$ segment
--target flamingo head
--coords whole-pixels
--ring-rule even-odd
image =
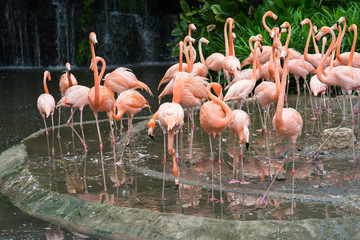
[[[69,64],[68,61],[65,65],[66,68],[69,72],[71,69],[70,62]]]
[[[281,29],[284,28],[291,28],[290,24],[288,23],[290,22],[285,21],[279,28],[279,32],[281,32]]]
[[[211,83],[207,86],[211,88],[212,88],[217,96],[220,97],[222,96],[222,86],[220,84],[216,83]]]
[[[284,60],[285,58],[288,54],[288,48],[286,46],[282,46],[284,47],[281,47],[280,52],[280,60],[281,66],[283,69],[284,64]]]
[[[199,42],[209,44],[209,42],[206,38],[202,37],[203,38],[200,38]]]
[[[44,73],[44,78],[47,78],[50,82],[51,80],[51,78],[50,73],[47,69]]]
[[[305,24],[310,24],[310,20],[307,18],[303,20],[300,24],[300,28]]]
[[[94,45],[98,43],[96,36],[97,35],[93,32],[92,31],[89,35],[89,38],[90,40]]]
[[[318,32],[316,24],[315,26],[314,24],[313,29],[314,33],[316,34]]]
[[[341,16],[343,17],[340,17],[336,24],[337,24],[338,27],[340,25],[340,23],[345,22],[345,17]]]
[[[348,29],[348,32],[352,31],[356,32],[357,30],[357,28],[356,24],[352,24]]]
[[[193,30],[196,35],[196,33],[197,29],[195,25],[196,24],[191,23],[189,26],[189,28],[192,32]]]
[[[190,42],[194,43],[195,41],[195,39],[189,36],[187,36],[184,38],[184,42]]]
[[[155,121],[156,120],[152,119],[148,122],[148,134],[150,138],[154,139],[153,132],[154,127],[155,129]]]
[[[247,126],[244,126],[243,128],[243,132],[245,139],[246,148],[248,151],[249,147],[249,137],[250,135],[249,130]]]

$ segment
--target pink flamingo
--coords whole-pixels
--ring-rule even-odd
[[[161,104],[157,112],[153,115],[152,119],[148,123],[148,135],[153,139],[153,130],[155,127],[155,121],[158,117],[159,125],[163,131],[164,137],[164,143],[163,176],[162,195],[161,200],[166,200],[164,194],[165,177],[166,155],[166,133],[168,133],[168,154],[172,155],[173,161],[173,172],[175,179],[175,189],[179,188],[179,177],[180,171],[178,165],[177,155],[177,151],[174,150],[173,145],[174,134],[178,132],[181,128],[183,124],[184,113],[183,109],[180,104],[172,102],[174,103],[165,103]]]
[[[249,148],[249,139],[250,131],[249,133],[250,119],[248,115],[248,114],[243,111],[238,109],[239,110],[233,110],[232,113],[232,119],[229,124],[229,128],[233,136],[233,152],[234,156],[233,167],[233,179],[228,183],[236,183],[240,181],[235,180],[235,164],[236,166],[235,159],[235,137],[236,139],[235,132],[238,136],[240,141],[240,148],[241,170],[241,179],[240,184],[250,184],[244,180],[243,158],[243,144],[245,144],[247,149]]]
[[[206,65],[202,51],[202,49],[201,44],[204,43],[209,44],[209,42],[207,39],[202,37],[199,41],[199,50],[200,62],[193,64],[191,73],[196,76],[206,77],[208,73],[208,69]],[[188,42],[191,43],[191,42],[192,41]]]
[[[275,103],[278,99],[280,91],[280,81],[279,77],[278,64],[274,63],[276,60],[275,54],[275,50],[281,47],[281,43],[276,39],[273,43],[271,57],[271,63],[274,67],[275,83],[268,81],[264,81],[257,86],[254,93],[255,97],[258,102],[262,107],[264,112],[264,118],[261,118],[262,122],[263,128],[265,134],[266,146],[268,155],[269,167],[269,176],[271,175],[270,172],[271,162],[268,143],[267,126],[267,114],[269,111],[270,104]],[[261,111],[259,116],[261,117]]]
[[[98,134],[100,145],[100,151],[101,157],[103,178],[104,186],[104,190],[107,190],[106,184],[104,167],[103,146],[98,120],[98,112],[105,112],[108,116],[110,125],[112,140],[113,154],[114,160],[114,164],[116,164],[116,160],[115,153],[115,139],[113,131],[112,122],[112,110],[115,105],[115,101],[113,93],[109,88],[100,85],[101,79],[105,71],[106,65],[105,61],[100,57],[96,57],[92,59],[93,64],[94,78],[95,86],[91,88],[88,94],[89,105],[93,112],[96,122]],[[97,64],[99,61],[102,63],[102,67],[100,75],[98,75],[98,69]],[[119,183],[117,179],[115,186],[118,186]],[[116,169],[116,165],[115,166],[115,176],[117,176]]]
[[[65,92],[63,96],[59,101],[56,106],[57,107],[67,107],[71,108],[71,114],[68,120],[67,119],[67,124],[78,137],[83,145],[84,146],[84,150],[87,151],[87,147],[85,143],[85,136],[84,134],[82,121],[83,115],[83,108],[87,105],[89,104],[88,95],[90,88],[80,85],[74,85],[76,86],[69,87]],[[70,122],[71,121],[76,110],[77,109],[79,109],[80,113],[80,127],[82,134],[82,139],[80,136],[76,131]]]
[[[78,84],[76,79],[74,75],[71,72],[70,74],[71,68],[70,62],[69,64],[68,61],[65,65],[66,69],[66,73],[62,74],[60,78],[59,85],[59,89],[61,93],[62,98],[63,97],[65,92],[69,87],[74,86]],[[58,132],[57,137],[60,138],[60,129],[61,111],[61,106],[58,111],[59,115],[58,122]]]
[[[295,172],[294,149],[297,138],[300,134],[303,126],[303,121],[301,116],[295,109],[289,108],[284,108],[284,104],[286,81],[286,77],[288,70],[288,47],[289,41],[287,41],[285,46],[281,48],[280,55],[280,59],[282,67],[284,68],[281,82],[281,86],[280,91],[277,108],[273,120],[273,126],[275,130],[280,136],[285,137],[289,137],[292,142],[292,150],[293,154],[292,165],[292,201],[291,208],[289,213],[293,215],[294,199],[294,176]],[[283,162],[272,181],[269,187],[266,191],[264,195],[257,200],[261,204],[265,203],[266,205],[268,202],[267,197],[270,189],[278,174],[287,160],[287,156]],[[291,28],[290,23],[286,22],[280,27],[287,26],[288,30],[288,35],[291,36]]]
[[[263,46],[262,52],[257,53],[260,64],[264,64],[270,60],[271,51],[272,51],[270,46]],[[270,17],[277,21],[277,15],[276,15],[271,11],[269,11],[265,13],[262,18],[262,23],[266,31],[270,34],[272,42],[274,36],[272,32],[266,23],[266,17]],[[254,54],[251,52],[248,58],[244,60],[241,66],[241,68],[242,68],[247,65],[250,65],[253,61]]]
[[[256,52],[253,48],[251,43],[258,40],[258,38],[253,36],[249,39],[249,43],[250,47],[254,54],[253,63],[252,77],[253,78],[244,80],[238,81],[230,87],[227,93],[224,98],[224,101],[229,101],[227,100],[233,101],[237,100],[239,104],[238,103],[238,108],[241,109],[242,102],[245,100],[252,91],[255,86],[256,82],[256,70],[258,67],[256,63],[256,59],[257,57],[255,53]],[[237,80],[238,76],[235,75]]]
[[[222,196],[222,189],[221,166],[221,134],[226,128],[228,124],[232,118],[232,113],[230,107],[222,101],[211,93],[212,88],[218,96],[222,96],[222,88],[220,84],[216,83],[210,83],[206,89],[208,96],[212,101],[203,104],[200,110],[200,123],[205,132],[207,132],[209,136],[211,157],[212,179],[212,194],[211,201],[216,200],[214,196],[213,181],[213,166],[214,158],[212,148],[211,138],[211,134],[215,135],[219,133],[219,160],[220,188],[220,197],[219,201],[222,203],[224,202]]]
[[[150,109],[149,103],[148,102],[140,93],[135,90],[131,89],[130,89],[121,93],[116,100],[117,115],[116,113],[115,115],[115,110],[113,110],[114,114],[113,115],[114,119],[118,120],[122,118],[122,117],[125,112],[128,116],[128,125],[129,133],[128,133],[126,145],[128,145],[130,141],[130,136],[132,133],[133,139],[135,156],[135,160],[137,160],[136,151],[135,138],[135,134],[134,129],[132,124],[133,116],[139,112],[144,108],[146,107]],[[123,154],[125,150],[125,146],[124,146],[122,155],[120,161],[117,163],[122,164],[122,162]]]
[[[232,30],[235,26],[234,21],[234,19],[230,18],[228,18],[225,23],[224,27],[225,45],[226,51],[226,55],[222,62],[222,65],[225,76],[227,80],[227,83],[230,84],[230,80],[231,76],[234,76],[237,69],[241,69],[241,65],[239,59],[235,57],[234,53],[233,42],[233,37]],[[227,27],[229,24],[229,41],[228,38],[227,31]]]
[[[205,64],[208,68],[209,69],[218,72],[218,83],[220,83],[220,76],[222,69],[222,62],[225,57],[223,54],[219,53],[214,53],[212,54],[206,58],[205,63]],[[210,82],[212,82],[212,77],[210,73]]]
[[[351,95],[352,90],[360,91],[360,69],[355,67],[347,66],[341,66],[335,67],[329,72],[327,76],[324,75],[324,65],[325,59],[329,56],[335,45],[335,35],[332,29],[328,27],[322,27],[317,36],[318,41],[320,37],[329,33],[332,35],[332,40],[331,44],[319,65],[316,73],[319,80],[323,83],[329,85],[337,85],[341,87],[344,99],[343,104],[343,120],[335,131],[346,122],[346,94]],[[350,102],[352,121],[351,119],[353,138],[354,136],[354,115],[352,105],[352,100],[350,95]],[[354,141],[353,143],[353,152],[354,162],[356,162],[356,155]],[[315,153],[315,157],[318,154],[319,150]]]
[[[49,115],[51,115],[52,123],[52,130],[54,133],[54,124],[53,117],[55,106],[55,101],[52,95],[50,95],[47,86],[46,82],[47,78],[50,82],[51,78],[50,73],[49,71],[45,71],[43,77],[43,81],[44,93],[39,96],[37,100],[37,106],[39,111],[43,118],[44,123],[45,127],[47,137],[49,135],[48,131],[45,118],[49,117]]]

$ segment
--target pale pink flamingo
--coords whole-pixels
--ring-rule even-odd
[[[104,86],[100,85],[101,79],[105,71],[106,65],[105,61],[100,57],[94,57],[92,60],[93,65],[94,77],[94,84],[95,86],[91,88],[88,94],[89,105],[93,112],[96,122],[97,129],[100,145],[100,151],[101,157],[104,188],[105,192],[107,189],[105,177],[104,162],[103,151],[103,144],[100,131],[98,119],[98,112],[106,112],[107,116],[108,116],[110,125],[112,140],[113,155],[114,159],[114,164],[116,163],[115,148],[115,139],[113,131],[112,122],[112,111],[115,104],[114,94],[110,89]],[[100,75],[98,75],[98,69],[97,64],[99,61],[102,63],[102,67]],[[115,167],[115,176],[117,176],[116,169],[116,164]],[[118,182],[117,180],[115,186],[118,186]]]
[[[352,90],[360,90],[360,69],[349,66],[341,66],[335,67],[329,72],[327,76],[324,75],[324,64],[325,58],[329,56],[335,45],[335,35],[332,29],[328,27],[322,27],[317,36],[318,41],[320,37],[329,33],[332,35],[332,40],[331,44],[319,65],[316,73],[319,80],[323,83],[329,85],[337,85],[341,87],[344,99],[343,106],[343,120],[339,126],[334,132],[343,125],[346,121],[346,94],[351,95]],[[352,105],[352,99],[350,95],[350,103],[352,119],[351,121],[353,138],[354,136],[354,115]],[[353,152],[354,162],[356,162],[356,155],[354,141],[353,143]],[[319,150],[314,154],[317,155]]]
[[[278,64],[274,63],[276,60],[275,54],[276,56],[275,50],[282,46],[279,40],[275,39],[273,43],[271,57],[271,62],[274,67],[275,82],[265,81],[261,83],[255,88],[254,95],[259,104],[262,106],[264,113],[264,118],[261,117],[262,113],[259,111],[262,122],[263,128],[265,134],[266,146],[268,155],[269,169],[269,177],[270,175],[271,162],[268,142],[267,127],[267,114],[269,111],[270,104],[275,103],[278,99],[280,91],[280,81],[279,77]]]
[[[39,96],[37,100],[37,106],[39,111],[43,118],[44,123],[47,137],[49,135],[48,131],[45,118],[49,117],[49,115],[51,115],[52,123],[52,130],[54,133],[54,124],[53,117],[55,106],[55,101],[52,95],[50,95],[47,86],[46,82],[47,78],[50,82],[51,78],[50,73],[49,71],[45,71],[43,77],[43,81],[44,93]]]
[[[262,52],[256,53],[258,54],[257,57],[259,60],[260,64],[264,64],[268,61],[270,60],[271,51],[272,51],[270,46],[263,46],[263,48]],[[271,41],[273,41],[274,34],[273,36],[272,30],[267,26],[266,21],[266,17],[270,17],[277,21],[277,17],[272,11],[268,11],[263,15],[262,20],[263,25],[267,32],[269,33],[271,37]],[[244,60],[241,66],[241,68],[242,68],[247,65],[252,64],[254,55],[253,54],[252,52],[251,52],[248,58]]]
[[[178,154],[174,149],[173,144],[174,138],[174,134],[178,132],[181,128],[183,124],[184,113],[183,109],[180,104],[172,102],[174,103],[165,103],[161,104],[157,112],[153,115],[152,119],[148,123],[148,135],[153,139],[153,130],[155,127],[155,120],[158,119],[159,123],[164,135],[164,143],[163,176],[162,195],[161,200],[165,200],[164,192],[165,178],[166,154],[166,133],[168,133],[168,154],[172,155],[173,161],[173,172],[175,179],[175,189],[179,188],[179,176],[180,172],[176,155]],[[181,197],[181,195],[178,196]]]
[[[249,40],[249,44],[251,49],[254,54],[253,62],[252,77],[253,78],[249,79],[238,81],[229,88],[224,98],[224,101],[229,101],[227,100],[233,101],[237,100],[238,102],[238,109],[241,109],[242,102],[245,100],[252,91],[255,86],[256,82],[256,69],[259,68],[256,63],[256,59],[257,57],[255,53],[256,51],[253,49],[252,44],[253,41],[257,41],[257,37],[252,36]],[[239,76],[235,75],[236,79],[237,78]]]
[[[203,104],[200,110],[200,123],[205,132],[207,132],[209,136],[210,146],[210,150],[211,154],[210,156],[212,172],[212,196],[210,200],[217,200],[214,198],[213,179],[213,165],[214,159],[211,140],[211,135],[219,134],[219,157],[218,161],[219,163],[220,185],[220,197],[219,201],[222,203],[224,202],[222,196],[222,188],[221,165],[221,134],[226,128],[228,124],[232,118],[232,113],[230,107],[221,100],[215,96],[211,92],[212,88],[218,96],[222,96],[222,88],[220,84],[216,83],[210,83],[206,89],[208,96],[212,101]]]
[[[208,68],[209,69],[218,72],[218,83],[220,83],[220,77],[222,69],[222,62],[225,57],[223,54],[219,53],[214,53],[205,59],[205,64]],[[210,82],[212,82],[212,77],[210,73]]]
[[[129,133],[128,134],[126,143],[123,149],[123,153],[122,153],[120,161],[117,163],[122,164],[122,162],[123,154],[125,150],[125,146],[129,144],[130,140],[130,136],[132,133],[133,139],[135,156],[135,160],[137,160],[136,151],[135,138],[135,134],[134,129],[132,124],[133,116],[144,108],[146,107],[150,109],[149,103],[148,102],[140,93],[135,90],[131,89],[130,89],[121,93],[116,100],[117,115],[114,110],[113,115],[114,119],[118,120],[122,118],[123,114],[126,114],[128,117],[128,129]]]
[[[294,159],[295,157],[294,150],[296,141],[301,132],[303,125],[303,121],[301,116],[295,109],[291,108],[284,108],[284,103],[286,82],[286,78],[288,70],[288,47],[289,41],[287,41],[285,46],[281,48],[280,55],[280,59],[282,67],[284,68],[281,83],[280,93],[276,110],[273,120],[273,126],[275,130],[280,136],[284,137],[288,137],[291,139],[293,147],[292,146],[293,157],[291,174],[292,172],[292,201],[291,208],[289,213],[293,215],[294,199],[294,185],[295,163]],[[257,200],[261,204],[263,203],[268,204],[267,196],[269,191],[279,172],[287,160],[287,156],[283,162],[281,166],[277,172],[270,185],[263,196]],[[280,27],[287,26],[288,30],[288,35],[291,36],[291,28],[290,23],[286,22]]]
[[[233,167],[233,179],[228,183],[236,183],[240,181],[235,180],[235,165],[236,167],[235,158],[236,160],[235,153],[235,141],[236,137],[235,134],[237,134],[239,138],[240,142],[240,157],[241,179],[240,184],[250,184],[244,180],[243,158],[243,144],[245,144],[247,149],[249,148],[249,136],[250,134],[249,129],[250,123],[250,119],[247,113],[241,110],[237,109],[232,111],[232,119],[229,124],[229,128],[233,136],[233,152],[234,156]]]
[[[233,37],[232,30],[235,26],[234,19],[230,18],[228,18],[225,23],[224,28],[225,45],[226,51],[226,55],[222,62],[223,71],[225,76],[227,80],[227,84],[230,84],[230,80],[231,76],[235,76],[234,75],[237,70],[237,69],[241,69],[241,65],[239,59],[235,57],[233,45]],[[227,26],[229,26],[229,41],[228,38],[228,33]]]
[[[71,71],[71,67],[70,63],[67,62],[65,65],[66,69],[66,73],[62,74],[60,78],[59,85],[59,89],[61,93],[62,98],[63,97],[65,92],[69,87],[74,86],[78,84],[76,79],[74,75],[69,71]],[[58,132],[57,137],[60,138],[60,129],[61,111],[61,107],[59,107],[58,114],[59,112],[58,123]]]
[[[206,77],[208,73],[208,69],[205,63],[204,56],[203,56],[201,44],[204,43],[209,44],[209,42],[207,39],[202,37],[199,41],[199,50],[200,62],[195,63],[193,64],[191,73],[196,76]],[[192,41],[188,42],[191,43],[191,42]]]
[[[64,92],[63,96],[59,102],[58,102],[56,107],[67,107],[71,108],[71,114],[68,120],[67,119],[67,124],[72,130],[79,138],[84,146],[84,150],[87,151],[87,147],[85,143],[85,137],[83,129],[82,119],[83,115],[83,108],[87,105],[89,104],[88,95],[90,88],[80,85],[77,85],[70,87]],[[76,110],[77,109],[79,109],[80,113],[80,127],[82,134],[82,139],[80,136],[76,131],[70,122],[71,121]]]

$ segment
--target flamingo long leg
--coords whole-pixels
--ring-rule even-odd
[[[164,152],[163,167],[163,180],[162,191],[162,195],[161,200],[166,200],[164,196],[164,192],[165,178],[165,174],[166,158],[166,134],[164,131]]]
[[[58,114],[59,114],[58,121],[58,130],[57,137],[60,138],[61,137],[60,134],[60,128],[61,114],[61,107],[59,107]]]
[[[113,120],[111,118],[110,112],[108,115],[109,117],[109,121],[111,133],[111,142],[113,154],[114,162],[114,166],[115,182],[115,187],[116,187],[120,186],[117,173],[117,165],[116,156],[115,141],[114,130],[112,124],[113,124]]]
[[[220,203],[224,203],[224,201],[222,197],[222,183],[221,168],[221,133],[219,133],[219,157],[218,161],[219,163],[219,167],[220,183],[220,197],[219,201]]]
[[[73,118],[73,116],[75,112],[75,110],[71,109],[71,114],[68,120],[67,119],[67,124],[72,130],[72,132],[74,132],[81,142],[84,147],[84,150],[87,151],[87,147],[85,143],[84,139],[82,139],[80,135],[77,133],[72,124],[70,124],[70,122]]]
[[[209,134],[210,151],[210,156],[211,166],[212,182],[212,198],[211,196],[210,201],[213,201],[217,200],[214,196],[214,178],[213,180],[214,174],[214,158],[212,148],[211,134]]]
[[[350,104],[351,114],[352,118],[351,118],[352,134],[352,142],[353,158],[354,164],[356,164],[356,153],[355,146],[356,138],[354,132],[354,127],[355,117],[352,105],[352,98],[351,94],[349,94]]]
[[[231,184],[237,183],[240,181],[236,180],[235,176],[236,168],[236,148],[235,144],[236,138],[236,134],[234,134],[233,137],[233,179],[228,183]]]
[[[104,165],[103,148],[103,144],[100,131],[98,119],[98,115],[97,112],[94,112],[94,114],[96,122],[97,129],[100,145],[100,152],[101,156],[102,170],[104,186],[104,191],[107,191],[107,189],[105,175]]]
[[[243,147],[241,143],[240,144],[240,151],[241,167],[241,175],[242,175],[240,184],[248,184],[251,182],[246,182],[244,179],[244,173],[243,158]]]

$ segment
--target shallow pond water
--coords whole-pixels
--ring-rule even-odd
[[[165,195],[168,201],[160,201],[162,180],[146,173],[146,169],[162,172],[163,146],[163,134],[158,125],[154,131],[155,141],[148,138],[143,118],[133,120],[135,125],[139,124],[140,131],[136,132],[137,156],[140,161],[134,161],[133,142],[125,149],[124,165],[116,167],[117,175],[121,186],[115,187],[115,173],[109,135],[109,123],[105,120],[100,124],[104,143],[105,169],[108,191],[104,192],[102,177],[98,138],[95,123],[85,123],[84,128],[89,152],[85,154],[78,139],[72,137],[71,130],[66,126],[61,129],[62,137],[59,141],[51,132],[48,139],[45,134],[25,142],[29,155],[29,169],[43,187],[62,193],[66,193],[85,200],[171,213],[178,213],[211,218],[238,220],[251,220],[327,218],[354,216],[358,215],[358,211],[324,203],[308,202],[297,202],[294,216],[286,214],[290,206],[289,200],[272,199],[266,208],[255,208],[256,195],[235,193],[227,191],[223,193],[225,204],[210,202],[211,190],[200,184],[211,184],[211,174],[209,156],[209,137],[201,128],[197,111],[195,118],[195,133],[193,145],[193,159],[188,158],[189,146],[187,119],[179,136],[179,153],[181,178],[198,182],[198,185],[180,184],[182,199],[178,199],[179,191],[175,191],[173,181],[167,180],[165,186]],[[320,162],[309,162],[309,156],[321,139],[319,132],[328,127],[326,114],[322,114],[319,122],[310,120],[312,113],[310,109],[304,110],[304,97],[299,109],[304,119],[304,129],[296,145],[296,184],[295,193],[318,194],[337,196],[354,193],[359,193],[358,176],[353,170],[353,165],[345,160],[337,161],[333,158],[324,159]],[[42,92],[42,70],[3,70],[1,75],[6,91],[2,96],[1,112],[10,112],[9,116],[2,115],[4,124],[0,129],[3,150],[43,127],[42,119],[36,108],[36,99]],[[227,129],[222,136],[222,173],[224,186],[230,188],[264,191],[267,185],[267,156],[264,137],[256,130],[262,128],[256,106],[249,102],[251,125],[250,151],[244,151],[245,180],[252,182],[248,185],[231,185],[227,183],[232,179],[233,163],[233,138]],[[144,66],[132,68],[138,78],[148,84],[154,94],[154,98],[147,97],[154,113],[158,109],[156,86],[168,66]],[[287,139],[285,147],[281,139],[277,137],[269,121],[270,158],[280,165],[289,146]],[[92,72],[82,69],[76,70],[72,72],[77,76],[78,82],[88,86],[92,85]],[[60,97],[57,80],[62,72],[57,69],[52,71],[53,81],[49,83],[49,89],[57,101]],[[279,192],[289,193],[291,189],[291,177],[285,173],[286,181],[276,181],[273,189]],[[341,113],[333,100],[332,126],[336,126],[341,119]],[[124,145],[117,136],[116,155],[119,161]],[[87,106],[84,111],[85,122],[95,120],[91,111]],[[218,155],[218,137],[212,141],[216,159]],[[167,156],[166,172],[171,175],[171,157]],[[218,166],[215,160],[215,185],[219,184]],[[67,108],[63,113],[63,123],[69,116],[70,112]],[[136,116],[148,116],[150,111],[144,110]],[[319,170],[323,165],[328,174],[324,177]],[[289,106],[295,106],[295,98],[289,97]],[[48,223],[40,221],[42,225],[39,232],[48,227]],[[39,221],[23,215],[27,222]],[[11,237],[11,229],[5,227],[4,232]],[[236,142],[236,156],[238,161],[239,146]],[[307,108],[311,106],[307,95]],[[220,193],[216,190],[214,195],[218,198]],[[80,119],[75,113],[75,123]],[[106,119],[105,114],[100,114],[101,118]],[[125,118],[124,125],[126,130],[127,122]],[[289,163],[284,169],[290,169]],[[275,112],[273,107],[269,113]],[[54,122],[57,123],[57,113]]]

